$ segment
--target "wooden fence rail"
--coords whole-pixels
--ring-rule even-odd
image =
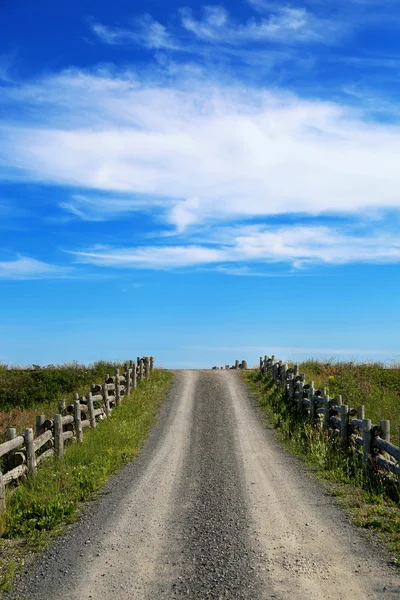
[[[260,357],[260,372],[264,375],[269,376],[282,388],[286,395],[287,401],[296,405],[299,416],[303,417],[306,422],[327,431],[331,430],[340,440],[343,449],[352,451],[362,458],[364,465],[380,472],[384,480],[400,489],[400,448],[390,442],[390,420],[381,420],[379,424],[373,424],[370,419],[365,418],[365,409],[364,405],[353,408],[343,404],[342,398],[339,394],[333,398],[329,396],[326,388],[316,389],[313,381],[306,382],[306,374],[300,374],[298,364],[289,369],[288,364],[271,357]]]
[[[48,457],[62,458],[66,443],[70,441],[82,443],[84,430],[96,428],[98,421],[110,416],[114,407],[119,406],[132,390],[136,389],[138,381],[149,378],[154,368],[154,357],[137,358],[137,362],[131,361],[125,365],[125,370],[122,376],[117,368],[115,375],[106,374],[104,384],[91,384],[91,390],[85,395],[74,394],[74,403],[68,406],[64,398],[58,402],[58,414],[46,419],[45,415],[38,415],[36,419],[35,434],[32,428],[27,428],[22,435],[17,436],[15,428],[8,428],[7,433],[8,440],[0,445],[0,459],[2,467],[0,471],[0,511],[4,509],[6,486],[13,481],[35,474],[39,464]]]

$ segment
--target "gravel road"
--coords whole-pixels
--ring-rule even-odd
[[[296,459],[286,454],[276,441],[274,431],[265,426],[255,404],[235,371],[179,371],[169,396],[140,456],[111,479],[104,495],[86,506],[79,522],[69,527],[66,535],[56,540],[29,572],[18,581],[11,597],[33,600],[103,600],[202,599],[361,600],[366,599],[399,600],[400,575],[385,553],[373,546],[359,530],[347,521],[333,500],[316,481],[309,478]]]

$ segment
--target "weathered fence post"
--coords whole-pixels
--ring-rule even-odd
[[[301,381],[297,383],[298,392],[297,403],[297,410],[299,414],[302,414],[303,410],[303,395],[304,385],[302,381]]]
[[[35,432],[36,437],[40,436],[45,430],[44,425],[45,419],[46,421],[45,415],[38,415],[37,417],[36,415]]]
[[[288,365],[289,364],[285,363],[281,365],[281,382],[283,390],[286,390],[287,378],[286,380],[287,376]]]
[[[380,423],[380,428],[382,432],[381,437],[384,440],[390,442],[390,420],[381,420]]]
[[[367,465],[369,461],[369,458],[372,454],[372,427],[370,419],[363,419],[363,441],[364,459],[364,463]]]
[[[324,412],[323,415],[323,427],[325,431],[329,428],[330,418],[330,410],[331,400],[329,396],[325,390],[325,393],[323,399]]]
[[[119,406],[121,403],[120,384],[120,379],[119,370],[117,367],[115,375],[115,392],[116,406]]]
[[[102,387],[103,395],[104,408],[106,417],[110,417],[111,412],[108,395],[108,387],[107,380],[109,379],[109,375],[105,375],[105,382]]]
[[[132,388],[135,390],[137,387],[137,366],[135,362],[133,360],[132,363]]]
[[[54,444],[55,454],[57,458],[61,458],[64,454],[64,442],[63,433],[62,414],[56,414],[53,419],[54,423]]]
[[[6,487],[3,479],[3,475],[0,469],[0,513],[5,510],[6,502]]]
[[[133,361],[130,361],[130,363],[127,363],[126,366],[125,376],[126,382],[125,381],[126,388],[125,393],[127,397],[130,395],[131,389],[131,362]]]
[[[313,424],[315,419],[315,394],[314,381],[310,381],[309,388],[310,411],[309,418],[310,423]]]
[[[151,374],[154,370],[154,356],[151,356],[150,359],[150,372]]]
[[[138,379],[141,380],[144,378],[144,363],[142,358],[140,358],[139,361],[139,368]]]
[[[58,412],[63,416],[65,416],[66,412],[66,399],[61,399],[59,400],[58,401]]]
[[[148,379],[150,374],[150,357],[146,356],[145,358],[144,356],[144,375],[145,379]]]
[[[83,441],[83,432],[81,418],[81,414],[80,401],[79,399],[75,399],[74,404],[74,421],[76,437],[78,443],[82,443]]]
[[[36,463],[34,447],[34,436],[32,428],[26,428],[24,434],[27,466],[29,475],[33,475],[36,471]]]
[[[348,421],[349,409],[348,405],[340,405],[340,422],[341,440],[343,448],[347,448],[348,446]]]
[[[7,458],[7,462],[8,470],[9,470],[13,469],[15,465],[14,464],[15,450],[9,452]],[[7,431],[7,437],[8,441],[9,441],[13,440],[16,436],[16,429],[14,428],[8,428]],[[1,508],[0,511],[1,513]]]
[[[97,425],[95,416],[94,411],[94,407],[93,403],[92,392],[89,392],[86,397],[87,401],[88,410],[90,425],[90,427],[94,429]]]
[[[365,406],[363,405],[359,405],[357,409],[357,413],[358,419],[363,420],[365,419]]]

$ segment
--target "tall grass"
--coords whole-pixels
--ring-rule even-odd
[[[123,366],[119,363],[102,361],[98,361],[89,365],[83,365],[76,363],[67,363],[60,365],[39,366],[35,365],[26,368],[14,367],[0,364],[0,410],[28,409],[40,404],[51,402],[55,399],[59,398],[66,394],[73,393],[83,386],[94,382],[97,383],[103,380],[106,373],[114,374],[116,368]]]
[[[15,427],[19,433],[25,428],[34,426],[36,414],[53,415],[57,410],[57,401],[62,398],[72,401],[74,392],[80,392],[87,391],[90,383],[102,383],[105,373],[114,374],[116,369],[122,367],[121,363],[98,361],[89,365],[83,365],[76,363],[67,363],[60,365],[50,365],[43,367],[36,365],[24,368],[0,364],[0,443],[6,439],[6,431],[8,427]]]
[[[360,364],[353,362],[338,362],[333,360],[325,362],[312,360],[301,363],[300,372],[306,374],[306,381],[314,380],[316,387],[327,387],[330,395],[342,394],[343,402],[354,408],[360,405],[365,405],[366,418],[370,418],[373,423],[379,423],[380,420],[389,419],[391,423],[392,442],[400,445],[400,369],[398,365],[394,365],[390,368],[380,363],[368,363]]]

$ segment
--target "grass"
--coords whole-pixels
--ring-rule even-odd
[[[7,587],[7,582],[12,576],[8,570],[12,560],[20,563],[21,554],[26,553],[27,549],[38,548],[47,543],[50,538],[60,532],[65,524],[70,523],[77,519],[80,503],[93,498],[96,491],[104,486],[109,476],[140,452],[140,447],[156,417],[159,408],[174,376],[169,372],[155,370],[150,379],[139,383],[138,387],[121,406],[114,409],[111,417],[104,421],[100,421],[95,430],[86,430],[83,445],[74,444],[67,447],[63,460],[50,459],[41,465],[36,476],[7,490],[6,509],[0,518],[0,547],[2,558],[0,562],[0,576]],[[4,560],[4,555],[8,556],[8,560]]]
[[[35,422],[35,416],[39,414],[50,416],[57,412],[57,401],[62,398],[72,401],[74,392],[80,392],[87,391],[90,384],[103,382],[105,373],[114,374],[116,369],[122,367],[120,363],[99,361],[87,366],[76,363],[66,363],[62,365],[49,365],[45,367],[34,365],[28,368],[10,367],[0,363],[0,443],[6,439],[6,431],[8,427],[15,427],[18,433],[23,431],[27,427],[33,427]]]
[[[310,360],[300,364],[300,372],[305,373],[307,382],[314,380],[316,388],[327,387],[330,395],[341,394],[344,403],[354,408],[360,405],[365,405],[365,416],[378,425],[380,420],[388,419],[391,423],[392,442],[400,446],[400,368],[395,363],[390,369],[379,363],[371,363],[359,364],[352,362],[337,362],[332,360],[325,362]]]
[[[275,384],[270,377],[263,377],[258,371],[246,371],[242,376],[261,406],[267,420],[275,425],[279,432],[281,441],[290,452],[299,457],[310,470],[321,479],[330,492],[335,495],[351,517],[358,525],[368,530],[387,547],[396,563],[400,565],[400,508],[398,502],[392,499],[386,487],[377,475],[365,472],[360,466],[359,458],[341,450],[338,440],[329,434],[304,422],[298,415],[296,403],[288,403],[280,385]],[[321,376],[321,380],[317,380],[316,369],[313,374],[315,383],[322,386],[325,370]],[[346,378],[350,366],[346,365]]]

